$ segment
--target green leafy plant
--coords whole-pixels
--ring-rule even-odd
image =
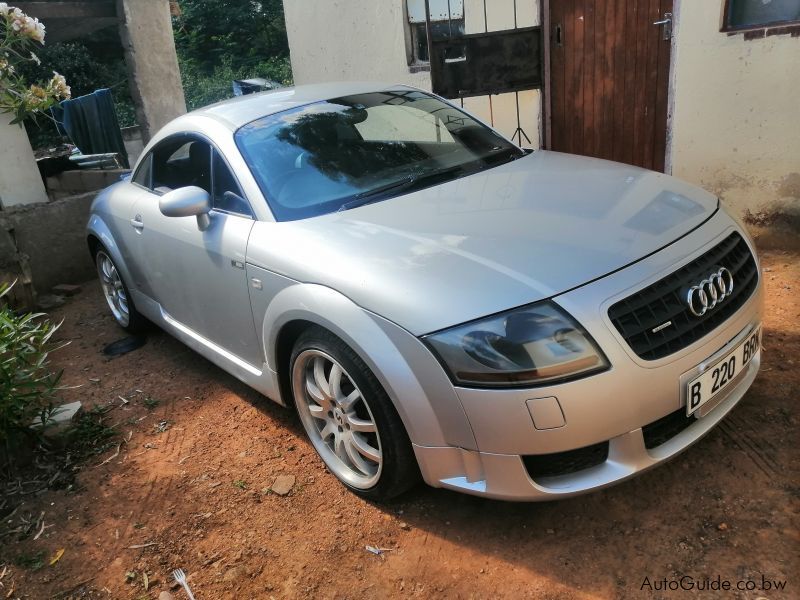
[[[44,566],[45,554],[43,550],[29,554],[20,554],[15,558],[14,563],[22,569],[39,570]]]
[[[275,81],[283,85],[289,85],[293,82],[290,63],[288,57],[280,57],[267,59],[253,65],[235,67],[229,58],[225,58],[208,72],[192,61],[179,59],[180,70],[188,110],[192,110],[226,99],[233,97],[232,84],[234,79],[244,79],[256,77],[264,78]]]
[[[21,123],[26,118],[42,114],[59,100],[71,97],[71,91],[63,76],[54,71],[50,81],[28,85],[26,79],[20,72],[20,67],[28,63],[39,63],[40,59],[33,51],[44,44],[45,28],[38,20],[27,15],[18,8],[8,6],[6,2],[0,2],[0,111],[13,114],[12,124]]]
[[[101,453],[113,446],[113,439],[117,432],[114,428],[105,425],[103,421],[104,416],[108,409],[95,405],[91,409],[83,411],[74,423],[70,439],[70,450],[81,456],[87,456]]]
[[[40,313],[17,314],[4,300],[12,286],[7,284],[0,284],[0,443],[8,450],[16,436],[30,433],[30,426],[37,417],[46,425],[53,415],[55,394],[60,389],[59,384],[62,372],[54,372],[50,366],[49,353],[60,346],[51,340],[60,324],[55,324]]]

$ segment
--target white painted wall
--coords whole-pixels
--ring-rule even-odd
[[[429,90],[431,86],[429,72],[411,73],[407,64],[405,42],[404,13],[402,0],[284,0],[284,7],[294,80],[296,84],[332,81],[375,81],[406,84]]]
[[[25,129],[17,125],[9,125],[11,117],[3,112],[0,116],[0,207],[6,207],[18,204],[26,204],[38,202],[46,202],[48,199]]]
[[[430,73],[426,72],[411,73],[407,62],[403,0],[338,0],[312,1],[284,0],[284,7],[295,84],[329,81],[368,80],[412,85],[427,90],[431,89]],[[509,137],[513,135],[517,126],[514,93],[493,96],[490,104],[488,97],[467,98],[464,102],[465,108]],[[524,131],[531,141],[530,145],[523,139],[523,146],[538,148],[540,135],[540,95],[538,90],[520,92],[520,120]],[[514,28],[513,10],[514,0],[489,0],[487,4],[487,23],[489,31]],[[484,32],[483,0],[464,0],[466,33]],[[538,0],[517,0],[517,19],[519,28],[538,24],[539,9]]]
[[[730,36],[719,31],[721,0],[680,0],[673,60],[673,95],[671,159],[672,173],[716,193],[737,213],[786,210],[800,214],[800,38],[783,35],[745,41],[742,34]]]

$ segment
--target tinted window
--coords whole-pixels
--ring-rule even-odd
[[[152,154],[150,154],[142,161],[138,169],[134,175],[132,181],[137,184],[149,189],[151,186],[151,176]]]
[[[451,105],[420,91],[397,90],[354,95],[316,103],[264,117],[240,128],[235,137],[239,147],[278,220],[291,220],[314,216],[390,197],[457,178],[523,156],[522,151],[487,127]]]
[[[199,140],[182,137],[166,140],[154,149],[152,169],[153,173],[152,187],[156,190],[171,190],[188,186],[197,186],[211,193],[211,148],[206,142]]]
[[[235,178],[225,162],[216,150],[213,150],[212,168],[213,170],[213,188],[212,205],[216,209],[228,212],[251,216],[251,211],[248,203],[244,200],[242,192]]]

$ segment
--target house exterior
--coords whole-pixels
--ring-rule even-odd
[[[800,214],[800,0],[496,0],[429,0],[428,20],[424,0],[284,0],[294,78],[297,84],[337,80],[371,80],[412,85],[448,96],[523,146],[565,151],[622,161],[673,174],[714,192],[739,215]]]

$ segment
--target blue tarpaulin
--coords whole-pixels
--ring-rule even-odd
[[[73,99],[62,101],[59,106],[52,108],[54,117],[59,124],[59,129],[64,131],[83,154],[97,154],[113,152],[119,154],[121,163],[128,169],[129,164],[110,89],[99,89],[93,93]]]

